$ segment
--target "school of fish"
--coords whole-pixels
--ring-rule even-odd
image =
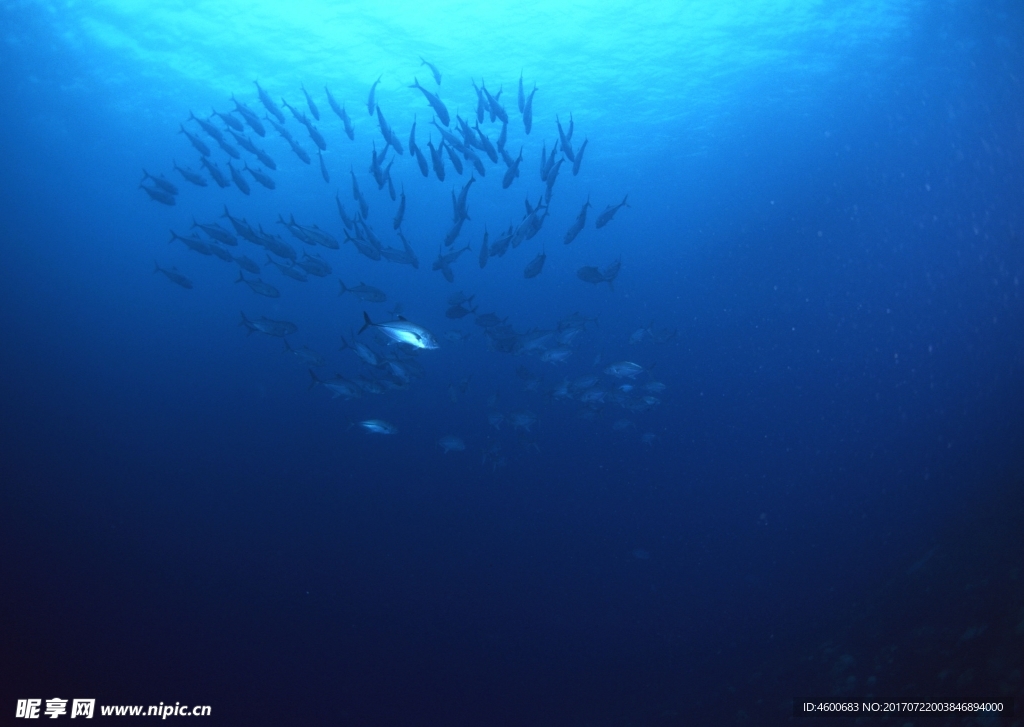
[[[470,193],[479,176],[499,175],[503,191],[512,188],[523,172],[525,140],[514,153],[509,147],[509,125],[515,123],[497,94],[472,81],[476,107],[468,120],[452,114],[440,94],[442,75],[435,65],[420,57],[434,84],[426,88],[415,75],[407,88],[422,99],[424,124],[416,113],[406,135],[399,133],[376,98],[382,75],[370,85],[365,108],[376,125],[366,177],[356,172],[355,152],[348,157],[350,195],[335,191],[338,220],[320,225],[284,212],[255,223],[233,214],[226,201],[219,219],[200,221],[191,216],[187,227],[170,228],[170,240],[196,253],[237,266],[237,280],[259,297],[281,298],[280,277],[300,283],[333,275],[344,246],[369,259],[420,268],[420,256],[404,232],[407,198],[400,174],[420,174],[443,183],[452,173],[466,180],[451,191],[452,221],[429,268],[453,284],[458,263],[474,246],[461,232],[470,215]],[[324,155],[329,146],[319,105],[303,84],[298,85],[305,103],[280,102],[256,80],[254,101],[231,97],[228,111],[212,108],[209,116],[190,111],[177,129],[196,156],[194,164],[180,165],[175,155],[170,166],[187,184],[206,189],[231,189],[250,197],[254,184],[273,192],[278,164],[266,149],[275,131],[282,141],[273,152],[294,155],[302,165],[314,166],[326,185],[333,179]],[[293,346],[287,339],[300,331],[297,323],[241,313],[239,325],[247,331],[283,339],[284,350],[308,370],[310,388],[321,387],[333,397],[349,400],[404,390],[426,374],[418,358],[441,346],[431,331],[401,315],[397,305],[387,319],[364,310],[360,329],[341,339],[341,350],[355,356],[358,373],[328,377],[314,371],[327,365],[326,357],[305,346]],[[604,364],[597,355],[588,374],[547,384],[524,363],[516,369],[525,391],[544,392],[550,400],[577,403],[580,418],[593,420],[607,407],[614,405],[635,417],[658,406],[665,387],[647,368],[628,360]],[[480,312],[476,297],[459,291],[443,302],[448,320],[471,319],[492,352],[532,358],[543,366],[558,367],[572,358],[597,320],[575,313],[555,321],[547,329],[520,330],[496,312]],[[485,226],[474,257],[481,269],[539,234],[548,218],[557,180],[564,166],[578,176],[590,139],[574,143],[575,122],[571,113],[565,126],[556,114],[557,138],[542,145],[538,172],[544,190],[536,199],[526,198],[507,226]],[[522,450],[540,449],[534,435],[539,417],[529,409],[501,412],[497,393],[488,397],[487,428],[493,433],[482,449],[482,462],[497,470],[508,462],[499,432],[511,430]],[[144,171],[139,186],[152,202],[176,207],[180,190],[165,174]],[[577,280],[612,290],[621,268],[621,258],[577,269]],[[351,296],[368,305],[388,302],[386,291],[341,277],[337,294]],[[346,106],[324,85],[324,100],[340,121],[342,134],[330,146],[353,143],[356,131]],[[385,214],[388,223],[375,230],[363,188],[371,182],[396,205]],[[536,84],[528,93],[520,73],[516,102],[524,137],[533,131]],[[653,323],[632,333],[628,343],[666,343],[676,335],[674,329],[655,329]],[[587,229],[590,196],[578,204],[575,221],[560,237],[569,246]],[[628,203],[628,193],[607,204],[590,226],[595,230],[605,228]],[[355,422],[365,433],[392,437],[400,431],[382,418]],[[154,271],[182,288],[191,290],[195,283],[179,270],[156,263]],[[547,258],[545,243],[524,267],[523,279],[535,278],[543,272]],[[465,440],[456,434],[443,434],[436,441],[443,454],[466,451]],[[443,338],[458,346],[474,335],[457,329],[445,332]],[[470,377],[449,386],[449,396],[455,402],[470,384]],[[619,418],[611,428],[624,434],[637,429],[632,419]],[[648,447],[659,437],[648,431],[639,438]]]

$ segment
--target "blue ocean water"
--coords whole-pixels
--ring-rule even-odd
[[[2,122],[0,314],[4,324],[0,429],[0,682],[6,711],[25,698],[95,698],[98,705],[210,704],[213,724],[477,725],[697,725],[790,723],[794,701],[968,700],[1006,703],[1001,714],[957,714],[944,724],[1020,724],[1024,699],[1024,468],[1023,9],[1015,2],[730,2],[458,3],[5,2],[0,10]],[[229,115],[274,162],[274,189],[217,185],[181,128],[206,145],[217,168],[265,167],[213,116],[237,162],[192,118],[233,111],[232,96],[260,116],[266,136]],[[507,164],[475,137],[482,176],[459,151],[444,151],[445,181],[421,173],[408,145],[412,123],[428,165],[441,136],[415,79],[444,102],[458,141],[458,115],[496,145],[507,113],[505,150],[521,171],[503,188]],[[407,202],[401,227],[419,267],[361,255],[349,235],[403,250],[394,221],[399,206],[369,168],[388,143],[367,99],[378,76],[373,99],[403,148],[380,163]],[[219,252],[250,257],[280,297],[263,297],[238,281],[239,265],[186,247],[193,222],[221,224],[238,238]],[[332,270],[297,282],[221,216],[225,209]],[[278,107],[284,99],[323,136],[325,180],[313,135],[283,106],[283,126],[311,159],[305,164],[269,122],[256,80]],[[404,318],[432,333],[438,348],[413,349],[364,326],[364,312],[378,325]],[[510,226],[529,238],[479,265],[485,229],[492,246]],[[170,206],[139,189],[144,170],[177,188]],[[239,315],[295,324],[287,337],[247,331]],[[328,233],[338,247],[301,241],[277,217]],[[465,222],[450,248],[453,202],[471,177]],[[347,229],[336,206],[354,218],[353,174],[368,205],[366,220]],[[383,290],[384,303],[339,293],[338,279]],[[433,261],[469,244],[448,281]],[[518,106],[519,81],[534,100],[530,134]],[[541,151],[563,160],[547,195]],[[588,198],[587,223],[569,245],[563,241]],[[351,118],[354,140],[328,102],[325,86]],[[386,360],[372,366],[354,353],[356,341]],[[396,433],[371,434],[359,422],[383,419]],[[599,215],[628,196],[628,204],[598,229]],[[200,172],[205,188],[187,181],[173,165]],[[479,118],[477,86],[496,97]],[[448,316],[460,291],[470,315]],[[523,271],[542,252],[543,270],[528,279]]]

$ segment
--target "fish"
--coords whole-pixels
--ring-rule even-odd
[[[533,278],[540,274],[546,261],[546,254],[542,251],[528,264],[524,270],[524,278]]]
[[[461,254],[471,249],[468,244],[466,247],[444,254],[439,253],[439,255],[432,265],[432,270],[442,270],[442,273],[461,256]],[[449,277],[446,273],[445,278]]]
[[[478,308],[467,309],[461,304],[451,306],[447,309],[445,314],[447,318],[454,319],[460,319],[473,313]]]
[[[343,281],[339,278],[340,288],[339,296],[347,293],[351,293],[364,302],[375,303],[384,303],[387,299],[385,292],[379,289],[361,282],[359,285],[347,288]]]
[[[310,368],[309,373],[311,377],[312,381],[309,388],[311,389],[317,385],[321,385],[332,392],[332,398],[342,397],[346,399],[352,399],[362,397],[362,390],[355,383],[350,381],[342,376],[338,375],[329,380],[320,380]]]
[[[597,219],[595,224],[596,228],[601,228],[611,221],[618,210],[624,206],[629,206],[627,202],[628,198],[628,193],[624,198],[622,202],[615,206],[609,205],[606,208]]]
[[[445,435],[438,440],[438,445],[443,449],[443,453],[446,454],[451,451],[464,451],[466,448],[465,442],[460,438],[454,435]]]
[[[298,158],[306,164],[311,164],[311,158],[294,139],[287,139],[288,142],[291,148]]]
[[[368,215],[368,205],[360,190],[357,180],[354,174],[354,170],[350,169],[350,173],[352,181],[353,198],[359,205],[361,215],[365,219]]]
[[[262,242],[245,219],[233,218],[225,204],[224,212],[220,217],[226,218],[230,221],[237,234],[245,239],[258,245],[262,245]]]
[[[240,267],[242,269],[256,275],[259,275],[261,271],[259,266],[253,261],[245,255],[236,255],[232,258]]]
[[[577,277],[585,282],[596,283],[594,284],[605,282],[605,278],[604,277],[598,268],[591,266],[584,266],[577,271]]]
[[[243,118],[253,131],[255,131],[259,136],[264,137],[266,132],[257,115],[243,103],[236,100],[232,94],[231,100],[235,105],[235,109]]]
[[[501,105],[498,100],[501,94],[501,89],[496,96],[492,95],[487,91],[486,86],[482,86],[482,91],[488,104],[492,122],[495,118],[499,119],[504,123],[508,123],[508,116],[504,109]]]
[[[530,431],[532,426],[537,423],[537,416],[531,410],[522,410],[512,412],[508,415],[508,419],[513,426],[515,430]]]
[[[233,130],[229,130],[236,142],[244,149],[250,153],[257,154],[257,149],[248,137],[237,133]]]
[[[186,289],[193,289],[193,284],[191,280],[177,271],[177,269],[172,267],[170,270],[163,268],[157,263],[155,261],[155,266],[154,273],[159,272],[164,274],[169,280]]]
[[[326,277],[332,273],[332,269],[328,262],[323,259],[320,255],[312,256],[308,255],[308,253],[304,253],[302,258],[295,263],[307,273],[319,277]]]
[[[416,122],[416,118],[414,114],[414,121],[411,127],[410,132],[409,140],[408,142],[409,146],[410,154],[416,155],[419,149],[418,145],[417,145],[415,140]]]
[[[300,282],[307,282],[308,278],[304,270],[296,266],[294,262],[288,265],[284,265],[274,260],[268,255],[267,257],[266,264],[271,264],[275,266],[285,275]]]
[[[223,135],[219,129],[208,121],[197,117],[189,110],[190,120],[196,121],[200,126],[210,137],[219,142],[223,142],[224,140]]]
[[[583,156],[589,141],[587,137],[577,151],[576,149],[575,158],[573,161],[572,172],[573,176],[577,176],[579,171]]]
[[[354,140],[354,130],[350,119],[344,106],[340,106],[333,97],[325,85],[325,91],[327,95],[329,103],[333,110],[343,123],[344,129],[346,134],[350,140]]]
[[[519,166],[523,159],[521,147],[518,157],[509,165],[504,175],[502,183],[502,188],[507,189],[519,175]]]
[[[263,186],[268,189],[275,189],[276,185],[272,178],[270,177],[261,169],[254,170],[248,167],[246,163],[242,169],[249,171],[253,178]]]
[[[291,246],[284,242],[278,237],[264,232],[261,225],[259,225],[258,243],[264,247],[270,252],[280,257],[295,261],[297,258],[297,253]]]
[[[433,169],[439,181],[443,182],[445,178],[445,174],[443,158],[440,149],[435,149],[432,144],[432,140],[428,140],[428,149],[430,153]],[[444,146],[443,141],[440,146]]]
[[[605,374],[619,378],[626,378],[633,379],[645,370],[641,366],[633,362],[627,361],[621,361],[610,365],[603,370]]]
[[[532,107],[534,95],[538,89],[537,90],[536,84],[533,89],[525,101],[524,108],[522,115],[525,132],[528,136],[532,129]]]
[[[417,269],[419,268],[419,261],[413,249],[400,229],[396,231],[401,241],[402,241],[405,255],[403,259],[399,261],[410,265]]]
[[[467,203],[468,193],[470,188],[476,181],[475,177],[471,175],[471,179],[467,181],[460,191],[456,200],[453,192],[453,221],[457,221],[461,219],[470,219],[468,214]]]
[[[366,311],[363,311],[364,324],[358,333],[362,333],[369,327],[374,327],[381,331],[388,337],[397,342],[406,344],[418,349],[430,350],[440,348],[431,333],[424,328],[407,320],[400,315],[397,321],[386,323],[373,323]]]
[[[200,162],[207,170],[221,189],[231,185],[230,183],[223,173],[215,163],[210,161],[205,157],[201,157]]]
[[[276,170],[277,166],[273,159],[262,149],[257,147],[253,153],[255,154],[262,164],[272,170]]]
[[[367,431],[375,434],[392,435],[397,433],[397,428],[393,425],[383,420],[377,419],[370,419],[359,422],[359,426],[363,427]]]
[[[591,207],[589,195],[577,216],[576,220],[573,224],[567,231],[564,238],[564,244],[570,244],[584,228],[586,221],[587,209]]]
[[[478,174],[482,177],[486,175],[486,170],[478,156],[468,147],[464,147],[463,154],[473,165],[476,172]]]
[[[617,260],[606,267],[600,272],[604,278],[604,282],[608,282],[609,286],[613,289],[613,282],[617,277],[621,268],[621,260]]]
[[[368,115],[373,116],[376,110],[376,105],[375,95],[376,89],[382,77],[380,75],[377,80],[372,84],[369,93],[367,103]]]
[[[439,148],[439,154],[441,149],[446,150],[450,161],[458,174],[462,176],[464,169],[462,162],[453,150],[451,146],[442,142]]]
[[[342,345],[339,350],[351,349],[359,358],[371,367],[376,367],[380,366],[382,362],[381,358],[377,353],[361,342],[355,341],[351,344],[342,336]]]
[[[483,94],[480,88],[476,86],[475,81],[471,79],[471,82],[476,93],[477,97],[476,117],[478,123],[483,123],[486,107],[486,103],[484,99]]]
[[[297,349],[292,348],[288,343],[287,339],[284,339],[284,351],[293,355],[308,366],[323,366],[327,363],[324,358],[311,349],[305,346]]]
[[[353,221],[348,217],[343,204],[340,200],[340,193],[336,191],[336,206],[343,223],[346,230],[351,230],[355,227]]]
[[[485,152],[492,163],[497,163],[498,155],[494,146],[479,127],[478,123],[474,128],[478,141],[477,146]]]
[[[518,87],[518,98],[517,96],[518,109],[521,114],[525,111],[525,96],[523,84],[523,77],[522,72],[519,78]]]
[[[310,137],[319,150],[323,151],[327,151],[327,145],[323,136],[313,124],[307,121],[304,124]]]
[[[232,158],[237,160],[241,158],[239,152],[235,148],[230,145],[223,139],[218,139],[217,142],[222,149],[226,153]]]
[[[238,246],[237,238],[228,231],[221,227],[217,223],[205,224],[196,222],[195,217],[193,217],[192,229],[197,227],[209,236],[217,241],[230,246]]]
[[[479,266],[482,270],[487,265],[489,249],[488,242],[488,232],[486,226],[485,227],[484,235],[479,255]]]
[[[551,194],[559,172],[564,159],[560,158],[548,171],[546,182],[545,200],[550,200]]]
[[[496,145],[497,149],[502,153],[503,157],[507,158],[507,155],[505,155],[504,151],[507,140],[507,134],[508,124],[503,122],[502,129],[497,140]]]
[[[210,156],[211,152],[209,148],[201,139],[184,129],[183,125],[179,125],[179,133],[183,133],[196,150],[204,157]]]
[[[389,196],[392,201],[396,201],[396,195],[394,187],[392,178],[390,172],[391,163],[389,163],[388,167],[385,171],[387,179],[387,183]]]
[[[461,216],[453,225],[445,236],[443,243],[445,247],[450,247],[460,234],[465,218]]]
[[[386,140],[391,147],[400,155],[404,155],[404,149],[401,143],[400,138],[394,131],[393,127],[387,126],[388,134]],[[378,113],[380,113],[380,109],[378,105]]]
[[[467,145],[457,137],[449,130],[437,123],[436,119],[432,119],[431,123],[439,132],[445,142],[454,149],[465,155],[467,152]]]
[[[244,194],[249,195],[250,193],[250,188],[247,182],[240,172],[233,167],[230,161],[228,161],[228,165],[231,176],[234,183]]]
[[[318,148],[318,155],[320,168],[322,176],[325,182],[330,183],[330,176],[325,164],[322,153]]]
[[[294,118],[301,123],[305,124],[309,122],[308,121],[304,114],[297,110],[289,104],[286,100],[282,98],[282,105],[289,110]]]
[[[289,141],[294,141],[294,138],[288,129],[275,121],[268,116],[263,117],[270,122],[281,137]]]
[[[281,124],[285,124],[285,117],[268,93],[261,87],[258,81],[253,81],[257,87],[260,100],[268,112],[278,119]]]
[[[448,110],[438,96],[425,89],[418,83],[418,79],[414,78],[414,84],[408,88],[419,89],[423,94],[439,119],[446,127],[450,125],[450,118]]]
[[[224,261],[229,263],[234,261],[232,254],[226,249],[215,243],[211,243],[208,247],[212,255],[213,255]]]
[[[318,109],[313,100],[310,96],[308,92],[304,87],[304,85],[299,85],[304,95],[307,102],[308,107],[311,113],[316,120],[320,120],[320,114]]]
[[[298,329],[297,325],[288,321],[279,321],[261,317],[257,319],[250,319],[242,312],[242,319],[239,325],[245,326],[248,330],[249,335],[253,332],[258,332],[273,336],[282,337],[295,333]]]
[[[161,175],[160,177],[154,177],[148,173],[144,168],[143,171],[144,175],[141,181],[144,182],[147,178],[151,180],[156,187],[169,194],[173,195],[177,195],[178,191],[177,187]]]
[[[500,325],[503,321],[497,317],[497,315],[493,313],[485,313],[475,317],[475,324],[484,328],[489,328]]]
[[[382,247],[374,244],[363,237],[361,232],[357,230],[357,237],[351,237],[346,231],[346,242],[352,241],[356,247],[359,253],[375,261],[380,260],[382,256]]]
[[[434,64],[427,61],[420,55],[421,62],[421,66],[426,65],[430,70],[437,85],[440,85],[442,79],[441,74]]]
[[[489,257],[503,257],[507,250],[514,234],[514,230],[511,224],[507,231],[491,244],[489,252]]]
[[[559,134],[560,144],[562,150],[565,155],[571,162],[575,159],[570,139],[566,135],[556,114],[556,122]]]
[[[176,203],[174,195],[158,188],[146,186],[140,183],[139,188],[143,189],[153,201],[156,201],[169,206],[174,206]]]
[[[244,278],[241,269],[238,278],[235,282],[237,283],[242,282],[247,284],[253,292],[267,297],[274,298],[280,297],[280,293],[277,288],[259,279],[254,280]]]
[[[566,346],[561,346],[545,351],[540,357],[542,361],[550,363],[563,363],[570,357],[574,350]]]
[[[397,230],[401,227],[404,217],[406,206],[406,196],[404,192],[404,185],[403,183],[399,205],[399,206],[393,221],[393,229]]]

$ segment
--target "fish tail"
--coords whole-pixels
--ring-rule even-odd
[[[345,286],[344,281],[339,278],[339,282],[341,290],[340,289],[339,296],[340,296],[347,292],[348,292],[348,288]]]
[[[369,317],[367,312],[363,312],[364,321],[364,325],[360,328],[359,333],[360,334],[368,327],[374,325]]]
[[[311,378],[311,382],[308,388],[310,389],[314,388],[317,384],[322,383],[320,379],[316,376],[314,371],[310,368],[308,370]]]
[[[161,269],[158,262],[154,260],[154,266],[155,264],[154,271],[152,272],[156,273],[161,271]]]
[[[236,285],[239,282],[245,282],[245,281],[242,270],[240,268],[239,270],[239,276],[237,280],[235,281]]]

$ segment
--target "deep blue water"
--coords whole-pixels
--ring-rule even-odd
[[[98,704],[211,704],[210,724],[479,725],[698,725],[790,723],[793,700],[1002,700],[1001,716],[954,715],[943,724],[1020,724],[1024,710],[1024,206],[1024,11],[1018,2],[762,2],[401,4],[336,8],[326,3],[4,3],[0,9],[2,118],[0,345],[0,712],[8,719],[20,698],[95,698]],[[230,157],[188,116],[230,111],[232,95],[264,116],[253,80],[309,116],[300,84],[318,105],[329,183],[322,178],[313,139],[286,109],[286,127],[312,159],[306,166],[265,120],[266,137],[244,132],[276,161],[275,190],[191,185],[171,165],[201,167],[179,124],[204,141],[223,171]],[[471,124],[482,81],[508,113],[507,152],[523,151],[520,176],[502,190],[505,165],[477,150],[487,174],[472,185],[451,284],[431,266],[452,223],[452,199],[472,173],[422,177],[406,143],[415,118],[420,148],[440,139],[416,79]],[[334,196],[355,216],[350,167],[370,207],[367,222],[386,246],[401,247],[392,222],[398,206],[370,174],[371,150],[387,146],[366,98],[377,76],[376,101],[404,147],[389,173],[408,201],[402,229],[418,257],[419,268],[301,242],[275,221],[280,214],[345,239]],[[219,220],[225,206],[302,252],[323,256],[333,273],[298,283],[265,262],[268,252],[241,238],[228,252],[250,256],[281,297],[264,298],[236,281],[239,266],[168,242],[169,231]],[[492,243],[544,195],[540,160],[573,116],[572,150],[589,141],[577,175],[563,162],[539,233],[479,267],[485,225]],[[295,323],[288,344],[321,354],[320,380],[342,375],[361,395],[333,398],[277,338],[241,328],[239,313]],[[396,320],[396,307],[438,339],[439,348],[413,352],[361,324]],[[338,347],[343,336],[412,371],[409,382]],[[173,207],[151,200],[139,186],[143,168],[178,187]],[[384,304],[338,295],[338,278],[383,289]],[[613,286],[583,282],[577,270],[622,262]],[[529,136],[515,98],[521,72],[526,92],[537,86]],[[589,195],[588,224],[569,246],[562,239]],[[455,292],[475,296],[465,319],[445,316]],[[324,85],[352,116],[354,141],[328,104]],[[490,336],[474,317],[492,311],[511,328]],[[620,360],[643,367],[634,380],[604,373]],[[599,230],[596,217],[628,194],[629,205]],[[398,433],[375,436],[355,423],[385,419]],[[189,278],[190,290],[153,271],[154,261]],[[541,250],[548,255],[541,274],[527,280],[523,269]],[[502,126],[486,113],[480,129],[495,144]],[[457,435],[466,449],[445,453],[438,440]],[[564,345],[562,364],[541,359]],[[438,87],[421,55],[443,74]]]

